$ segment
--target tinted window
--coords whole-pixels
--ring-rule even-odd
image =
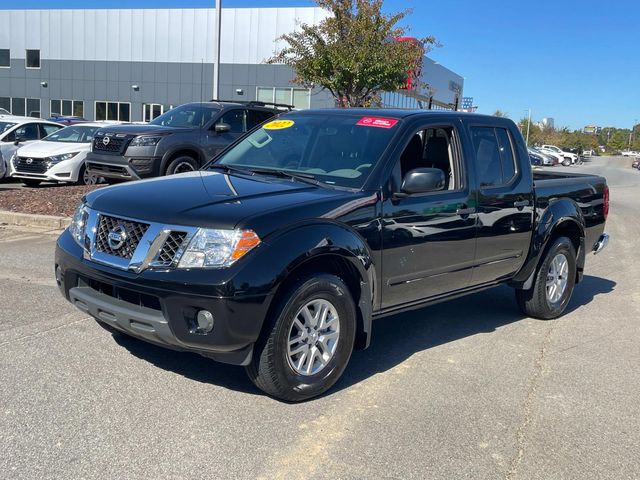
[[[0,49],[0,67],[10,67],[10,50],[8,49]]]
[[[161,115],[150,122],[153,125],[159,125],[175,127],[182,127],[186,128],[203,127],[208,123],[219,113],[219,109],[208,106],[187,104],[182,106],[177,107]]]
[[[16,125],[16,123],[6,122],[4,122],[0,121],[0,134],[1,134],[12,127]],[[5,141],[10,141],[7,139],[5,139]]]
[[[33,50],[27,49],[26,52],[26,67],[29,68],[40,68],[40,50]]]
[[[253,129],[256,126],[274,116],[274,112],[267,111],[249,110],[247,117],[247,130]]]
[[[471,129],[476,157],[478,176],[481,188],[491,187],[504,185],[510,182],[515,175],[515,164],[513,151],[509,135],[505,129],[488,127],[472,127]]]
[[[38,124],[34,123],[29,123],[31,124],[26,124],[18,128],[13,132],[11,134],[14,140],[16,139],[27,140],[39,140],[39,133]]]
[[[218,120],[217,124],[224,123],[230,125],[231,129],[229,133],[242,133],[246,131],[245,124],[245,110],[232,110],[227,112]]]

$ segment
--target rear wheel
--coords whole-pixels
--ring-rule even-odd
[[[571,159],[567,157],[565,157],[562,162],[562,165],[565,166],[570,166],[572,163]]]
[[[171,161],[168,166],[166,171],[166,175],[170,175],[189,172],[199,169],[197,161],[193,157],[187,156],[179,156]]]
[[[356,321],[355,304],[347,287],[341,279],[333,275],[322,274],[302,280],[290,288],[273,314],[255,347],[252,362],[246,369],[249,377],[261,390],[276,398],[287,401],[302,401],[321,394],[331,387],[341,376],[351,356],[355,337]]]
[[[570,239],[566,237],[558,237],[548,249],[536,275],[532,288],[528,290],[516,289],[516,298],[521,309],[524,313],[531,317],[543,319],[551,319],[556,318],[563,314],[570,300],[575,285],[576,267],[576,255],[574,247]]]
[[[41,180],[29,179],[21,179],[21,183],[26,186],[29,187],[36,187],[40,185],[41,184]]]

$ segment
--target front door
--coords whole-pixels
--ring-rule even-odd
[[[442,169],[445,175],[445,187],[441,191],[397,197],[389,194],[383,203],[382,222],[383,261],[382,309],[389,308],[462,289],[469,285],[474,261],[476,218],[475,213],[475,195],[469,181],[470,175],[462,161],[459,132],[455,125],[444,125],[421,127],[411,136],[392,174],[390,191],[399,191],[402,179],[410,170],[422,167]]]
[[[209,160],[221,152],[221,151],[240,137],[247,131],[246,124],[246,109],[234,109],[226,112],[212,125],[206,135],[204,148],[207,154],[207,160]],[[215,124],[227,123],[231,129],[227,132],[223,132],[219,133],[215,131]]]

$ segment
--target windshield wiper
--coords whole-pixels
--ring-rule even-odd
[[[252,175],[252,171],[247,169],[224,164],[218,164],[214,163],[206,167],[206,170],[216,169],[217,170],[222,170],[226,173],[238,173],[246,175]]]
[[[300,181],[301,182],[311,184],[317,186],[325,186],[325,183],[319,180],[313,175],[299,172],[294,173],[286,170],[278,169],[262,168],[258,168],[250,167],[249,171],[259,174],[272,175],[280,177],[285,177]]]

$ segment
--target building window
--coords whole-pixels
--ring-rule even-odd
[[[130,103],[118,102],[95,102],[95,120],[98,121],[106,120],[128,122],[130,121]]]
[[[26,101],[26,107],[27,115],[30,117],[40,118],[41,114],[41,110],[40,107],[41,103],[40,99],[27,98]]]
[[[10,68],[10,50],[8,49],[0,49],[0,68]]]
[[[148,104],[144,103],[143,106],[143,122],[149,122],[154,119],[161,115],[166,111],[168,111],[174,107],[170,106],[166,106],[161,104]]]
[[[27,99],[23,98],[13,97],[11,103],[11,112],[13,115],[20,116],[25,116],[26,106],[26,100]]]
[[[0,97],[0,109],[3,109],[9,112],[11,112],[11,98],[9,97]]]
[[[40,50],[36,50],[26,49],[26,68],[33,69],[38,69],[41,67],[40,62]]]
[[[267,103],[274,103],[292,105],[297,109],[306,109],[310,108],[310,100],[311,90],[309,89],[283,88],[269,87],[257,87],[256,96],[257,101],[261,101]]]
[[[50,100],[50,112],[51,116],[71,116],[84,117],[84,102],[79,100]]]

